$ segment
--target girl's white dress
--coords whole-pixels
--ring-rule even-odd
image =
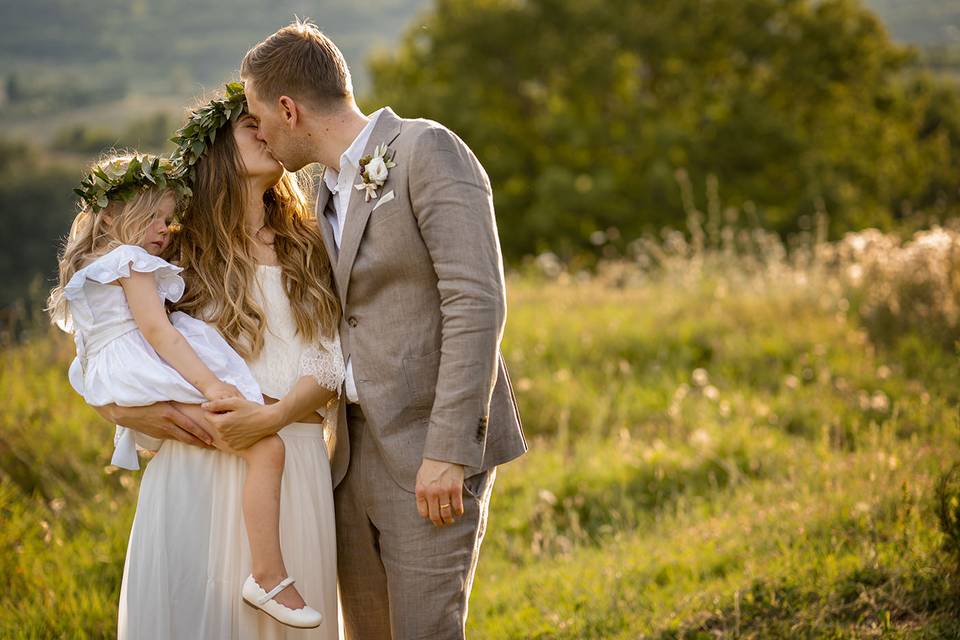
[[[239,458],[219,451],[190,446],[171,440],[164,441],[144,470],[122,580],[118,619],[119,640],[173,640],[196,639],[237,640],[333,640],[339,638],[336,572],[336,544],[332,484],[325,435],[336,431],[337,405],[335,401],[320,411],[325,424],[293,423],[278,432],[287,450],[281,490],[280,528],[282,549],[287,569],[307,603],[322,613],[324,622],[315,630],[296,630],[281,624],[241,602],[241,585],[251,571],[249,547],[242,517],[241,496],[246,464]],[[345,372],[338,335],[309,345],[298,335],[278,267],[260,266],[254,293],[267,317],[264,348],[247,366],[264,394],[276,398],[283,397],[302,375],[312,375],[326,388],[340,390]],[[165,284],[168,271],[158,273],[158,290],[178,296],[176,285]]]
[[[144,406],[167,400],[196,404],[204,401],[205,397],[175,369],[161,359],[139,330],[127,303],[122,287],[110,283],[130,275],[132,271],[152,273],[155,278],[158,297],[177,302],[184,293],[184,282],[177,267],[135,245],[121,245],[77,271],[64,288],[64,295],[68,302],[72,326],[63,327],[74,332],[77,355],[70,368],[69,377],[72,386],[92,406],[115,404],[122,406]],[[169,316],[173,326],[182,333],[200,358],[218,378],[237,387],[247,399],[263,403],[260,388],[246,364],[217,331],[203,322],[181,312],[175,312]],[[135,442],[145,449],[159,448],[159,441],[118,426],[115,437],[114,465],[129,469],[139,469]]]

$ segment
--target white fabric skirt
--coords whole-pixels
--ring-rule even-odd
[[[91,407],[115,404],[122,406],[143,406],[170,400],[187,404],[197,404],[206,401],[205,397],[175,369],[160,357],[139,330],[135,329],[110,340],[87,359],[85,365],[79,355],[72,363],[69,372],[70,383]],[[215,327],[181,312],[175,312],[170,315],[170,322],[184,337],[201,360],[219,379],[235,386],[249,400],[262,403],[263,399],[260,389],[247,364],[217,331]]]
[[[130,536],[119,603],[118,636],[120,640],[182,640],[196,638],[223,640],[336,640],[339,636],[334,509],[330,468],[321,424],[293,423],[280,431],[287,454],[281,489],[280,528],[282,550],[288,573],[296,578],[296,587],[308,604],[322,613],[324,622],[315,630],[295,630],[242,603],[241,585],[251,571],[250,552],[243,523],[241,495],[246,463],[232,455],[167,440],[149,463],[142,477],[137,509]]]

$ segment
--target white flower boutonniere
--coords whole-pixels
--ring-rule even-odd
[[[383,186],[388,177],[390,169],[397,165],[394,161],[395,151],[389,149],[385,143],[376,147],[373,154],[360,158],[360,176],[363,181],[355,186],[356,190],[365,192],[365,203],[378,197],[377,191]]]

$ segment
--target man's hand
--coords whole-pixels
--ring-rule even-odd
[[[149,406],[133,407],[123,407],[115,405],[94,408],[105,420],[130,428],[146,435],[161,439],[177,440],[186,444],[203,447],[210,447],[213,443],[213,437],[199,424],[177,408],[172,402],[160,402]]]
[[[244,450],[266,436],[276,433],[284,425],[278,424],[274,409],[277,405],[262,405],[244,398],[231,397],[207,402],[202,405],[208,420],[218,432],[218,437],[233,450]]]
[[[416,479],[416,498],[418,511],[421,516],[432,521],[435,526],[440,527],[454,523],[454,516],[460,517],[464,512],[462,493],[464,474],[462,465],[424,458]]]

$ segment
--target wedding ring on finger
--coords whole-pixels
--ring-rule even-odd
[[[452,524],[455,520],[452,513],[451,504],[447,503],[439,506],[441,520],[446,524]]]

